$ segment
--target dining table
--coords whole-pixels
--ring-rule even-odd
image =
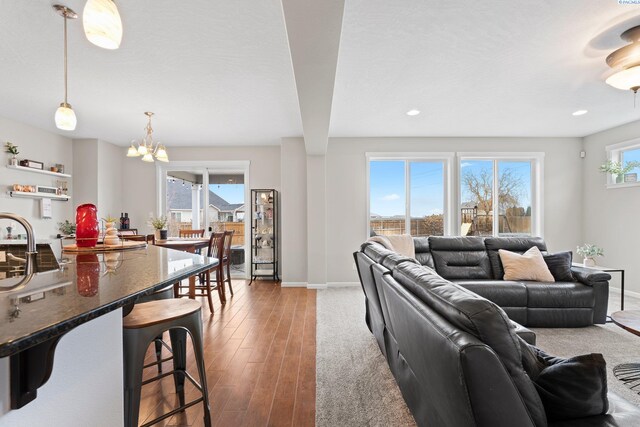
[[[204,248],[208,248],[210,238],[170,238],[165,240],[155,239],[154,245],[166,248],[187,252],[192,254]],[[189,282],[189,299],[195,299],[195,284],[196,276],[191,276],[188,278]],[[214,263],[214,267],[218,265],[219,261],[218,260]]]

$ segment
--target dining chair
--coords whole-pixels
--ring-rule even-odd
[[[205,229],[182,229],[180,230],[179,231],[179,237],[183,238],[187,237],[188,238],[200,238],[204,237]]]
[[[230,291],[231,296],[233,296],[233,290],[231,280],[230,270],[231,258],[231,247],[234,231],[235,230],[230,230],[224,232],[225,237],[223,250],[222,254],[222,258],[220,260],[220,267],[222,271],[226,269],[226,273],[223,271],[224,276],[221,281],[222,287],[222,294],[225,295],[224,286],[225,281],[228,283]]]
[[[217,290],[221,305],[226,302],[221,284],[223,279],[221,257],[218,255],[223,253],[225,233],[212,233],[207,250],[207,256],[220,259],[219,264],[211,269],[198,275],[198,283],[196,283],[196,291],[200,291],[200,296],[206,296],[211,313],[215,312],[214,311],[211,293],[212,290]],[[189,296],[188,291],[188,286],[179,282],[174,285],[174,294],[175,298]],[[211,288],[211,274],[213,271],[216,275],[216,283],[215,287]]]
[[[133,234],[127,234],[125,235],[121,235],[120,238],[121,240],[136,241],[147,242],[147,236],[143,235]]]

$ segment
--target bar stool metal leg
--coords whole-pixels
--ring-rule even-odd
[[[210,407],[208,397],[208,390],[206,378],[204,348],[202,329],[202,323],[200,313],[194,313],[194,315],[189,316],[187,328],[190,332],[192,340],[195,358],[196,359],[199,373],[201,390],[203,398],[204,416],[204,420],[205,426],[210,427],[211,425]]]
[[[180,328],[174,328],[169,331],[170,334],[171,344],[174,354],[173,361],[174,371],[173,375],[176,392],[178,394],[180,407],[185,405],[185,399],[184,386],[186,374],[186,354],[187,334],[187,330]]]

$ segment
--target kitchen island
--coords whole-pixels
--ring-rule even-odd
[[[218,264],[216,259],[152,246],[143,249],[74,255],[64,254],[68,261],[58,269],[26,276],[19,276],[0,280],[0,312],[4,318],[0,326],[0,399],[2,403],[0,414],[0,425],[87,425],[122,425],[122,318],[140,297],[207,270]],[[45,384],[40,388],[41,379]]]

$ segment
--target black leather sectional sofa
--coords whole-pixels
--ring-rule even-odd
[[[623,427],[640,425],[640,409],[609,392],[609,408],[606,414],[574,419],[549,420],[535,386],[524,370],[519,336],[529,343],[535,343],[535,334],[509,320],[504,310],[479,294],[445,279],[433,270],[421,265],[416,260],[399,255],[376,244],[366,244],[354,254],[366,300],[366,322],[376,339],[415,419],[420,426],[456,427],[479,426],[485,427],[530,426],[614,426]],[[456,255],[444,241],[429,245],[431,251],[425,251],[425,245],[433,242],[416,240],[417,258],[426,265],[431,257],[434,266],[447,259],[445,274],[471,263],[475,272],[467,280],[480,280],[479,276],[493,280],[490,261],[477,261],[484,258],[476,253],[473,257]],[[479,252],[478,238],[465,242],[456,242],[457,246],[464,245],[465,252]]]
[[[499,249],[522,253],[536,245],[544,255],[547,250],[545,242],[540,238],[526,237],[522,238],[492,237],[416,237],[414,241],[417,261],[433,269],[442,277],[460,285],[492,301],[501,307],[511,319],[525,326],[542,327],[578,327],[605,323],[609,293],[608,282],[611,278],[610,274],[573,266],[572,271],[575,281],[547,283],[520,281],[516,282],[503,280],[504,272],[498,253]],[[378,244],[373,243],[369,249],[364,248],[365,254]]]

